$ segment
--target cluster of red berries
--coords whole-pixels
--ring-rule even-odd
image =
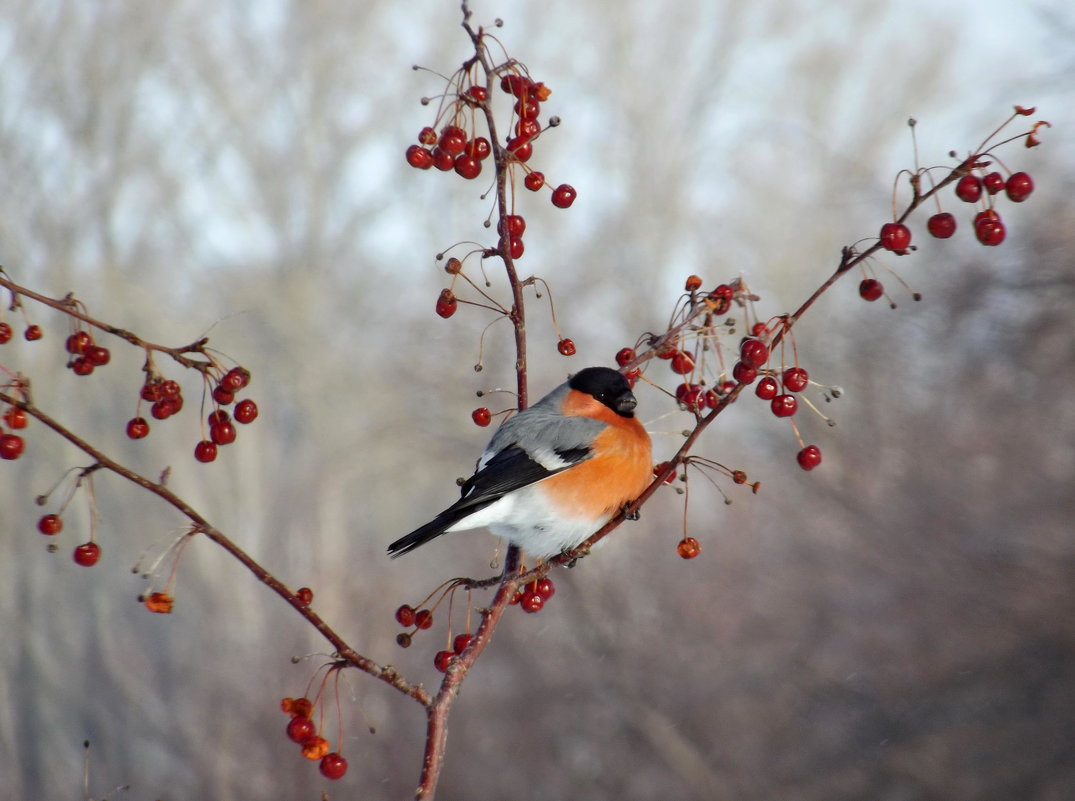
[[[40,326],[35,324],[30,324],[24,331],[24,338],[28,341],[34,341],[39,340],[43,337],[43,332]],[[6,322],[0,320],[0,345],[5,344],[11,340],[14,334],[11,326]]]
[[[439,672],[446,673],[453,659],[462,653],[470,643],[474,636],[466,632],[453,637],[451,649],[438,651],[435,655],[433,662],[434,666]]]
[[[99,561],[101,554],[101,547],[92,540],[77,546],[74,550],[72,556],[76,564],[87,567],[95,565]],[[55,536],[63,530],[63,520],[59,514],[51,513],[42,516],[38,522],[38,529],[44,536]]]
[[[395,618],[398,623],[406,628],[413,628],[413,632],[401,632],[397,637],[397,645],[405,648],[410,646],[414,635],[418,630],[429,629],[433,623],[433,615],[432,610],[425,608],[416,609],[408,604],[403,604],[395,611]]]
[[[527,583],[523,588],[515,592],[509,602],[513,605],[519,605],[526,613],[535,613],[541,610],[545,604],[555,593],[555,588],[551,578],[546,577]]]
[[[67,366],[77,375],[84,376],[91,374],[95,368],[105,366],[110,360],[110,352],[107,348],[95,344],[91,335],[88,331],[79,329],[67,337],[65,347],[70,356]]]
[[[346,759],[339,752],[330,752],[330,743],[317,732],[317,728],[312,720],[314,704],[306,697],[296,699],[288,697],[281,700],[281,708],[284,713],[290,715],[290,720],[286,728],[286,734],[289,739],[300,745],[302,756],[312,761],[319,761],[319,768],[322,775],[331,780],[338,780],[345,775],[348,767]]]
[[[208,438],[201,441],[195,446],[195,458],[201,462],[210,462],[216,459],[218,447],[235,442],[237,431],[234,423],[249,424],[258,417],[258,408],[255,402],[248,398],[235,403],[235,396],[249,384],[251,374],[246,368],[236,366],[221,374],[212,391],[214,410],[207,416]],[[154,419],[163,420],[179,412],[183,407],[183,398],[181,388],[178,382],[158,376],[149,376],[140,390],[140,400],[151,403],[150,412]],[[137,415],[127,423],[126,432],[131,439],[144,439],[151,432],[148,422],[142,415]],[[223,407],[236,403],[230,415]]]
[[[9,460],[19,459],[25,448],[25,443],[22,437],[14,431],[24,429],[28,423],[28,415],[24,410],[11,404],[5,411],[2,417],[2,425],[0,425],[0,459]]]

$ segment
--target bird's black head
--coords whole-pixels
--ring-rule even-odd
[[[582,370],[572,376],[568,382],[571,389],[589,394],[622,417],[633,417],[637,401],[626,378],[615,370],[603,367],[590,367]]]

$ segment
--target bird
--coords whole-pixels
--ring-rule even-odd
[[[650,436],[635,416],[637,401],[626,378],[618,371],[602,366],[582,369],[533,405],[506,420],[492,437],[478,461],[475,473],[461,485],[461,498],[429,522],[388,545],[388,553],[394,558],[409,552],[443,534],[484,527],[523,549],[534,559],[545,560],[575,548],[644,491],[653,478]]]

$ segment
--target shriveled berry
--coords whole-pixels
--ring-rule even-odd
[[[409,604],[402,604],[396,611],[395,618],[399,624],[405,627],[409,627],[415,625],[415,611]]]
[[[418,142],[422,144],[431,146],[437,144],[438,137],[434,128],[427,126],[422,128],[418,136]]]
[[[329,751],[329,742],[319,735],[315,735],[302,742],[301,754],[306,758],[315,761],[322,759]]]
[[[304,696],[293,700],[289,712],[293,717],[311,718],[314,708],[312,701]]]
[[[294,716],[288,723],[286,729],[287,737],[294,742],[301,744],[316,734],[316,727],[310,718],[301,716]]]
[[[432,612],[428,609],[419,609],[415,614],[415,625],[420,629],[428,629],[432,626],[433,620]]]
[[[12,433],[6,433],[0,436],[0,458],[7,460],[17,460],[24,450],[24,441],[20,436]]]
[[[436,313],[443,318],[448,319],[456,312],[458,304],[453,292],[450,289],[446,288],[441,291],[436,304]]]
[[[883,225],[880,232],[880,240],[882,247],[890,251],[899,252],[906,250],[909,246],[911,242],[911,233],[909,228],[904,224],[895,222],[891,222]]]
[[[553,205],[559,208],[568,208],[573,204],[577,196],[576,190],[571,186],[567,184],[561,184],[553,191],[552,198]]]
[[[800,450],[796,456],[798,463],[803,470],[810,471],[819,465],[822,460],[821,451],[816,445],[809,445]]]
[[[487,407],[479,407],[472,411],[472,419],[475,424],[481,427],[485,427],[490,425],[492,417],[491,412]]]
[[[196,445],[194,456],[200,462],[206,463],[214,461],[217,456],[217,446],[213,441],[203,440]]]
[[[987,174],[982,178],[982,185],[988,194],[993,195],[1005,189],[1005,180],[999,172],[994,171]]]
[[[430,169],[434,163],[433,155],[428,149],[418,145],[412,145],[407,148],[405,156],[408,164],[417,169],[426,170]]]
[[[13,331],[11,327],[8,323],[0,321],[0,344],[5,344],[10,341],[13,335]]]
[[[859,293],[862,298],[871,302],[878,300],[884,293],[883,286],[879,280],[872,278],[867,278],[862,280],[859,286]]]
[[[338,753],[333,752],[327,754],[321,758],[319,769],[322,775],[331,780],[337,780],[343,777],[346,773],[348,766],[346,759]]]
[[[797,399],[792,395],[787,393],[778,395],[772,399],[771,404],[772,413],[776,416],[781,418],[793,416],[797,410]]]
[[[700,545],[694,537],[686,537],[677,544],[677,552],[680,557],[686,560],[692,559],[698,556],[700,552]]]
[[[576,355],[576,347],[572,340],[568,338],[564,338],[559,340],[557,347],[561,355],[568,356]]]
[[[700,276],[692,274],[686,279],[685,286],[685,291],[691,292],[696,291],[702,286],[702,280]]]
[[[248,398],[239,402],[234,409],[234,418],[236,422],[243,424],[248,424],[252,422],[257,418],[259,411],[255,401]]]
[[[927,227],[930,234],[936,238],[943,239],[950,238],[955,232],[957,227],[956,218],[951,213],[945,212],[940,212],[931,216],[927,223]]]
[[[137,440],[146,437],[150,431],[150,427],[147,421],[141,417],[136,417],[127,422],[126,429],[126,433],[129,438]]]
[[[763,400],[772,400],[778,394],[779,388],[777,381],[772,376],[764,376],[755,389],[756,396]]]
[[[63,528],[63,522],[61,517],[56,514],[46,514],[39,519],[38,524],[38,529],[42,534],[50,536],[58,534]]]
[[[24,329],[24,338],[28,341],[33,341],[40,340],[43,335],[43,331],[39,325],[33,324]]]
[[[174,598],[168,594],[163,592],[152,592],[143,602],[148,611],[159,614],[168,614],[172,612],[174,605]]]
[[[625,347],[618,351],[615,357],[616,362],[620,367],[627,365],[635,359],[637,355],[634,349],[629,347]]]
[[[1005,185],[1007,197],[1014,202],[1022,202],[1033,192],[1034,186],[1033,180],[1029,174],[1025,172],[1016,172],[1009,177]]]
[[[525,176],[524,183],[525,187],[532,191],[539,191],[545,184],[544,174],[539,171],[532,171]]]
[[[809,378],[806,370],[797,366],[786,369],[782,376],[784,387],[790,392],[801,392],[808,384]]]
[[[77,565],[88,567],[95,565],[99,560],[102,551],[96,542],[91,541],[82,544],[76,547],[73,552],[73,559]]]
[[[981,197],[983,188],[981,179],[977,176],[972,174],[963,176],[957,183],[955,191],[957,196],[962,200],[969,203],[976,203]]]

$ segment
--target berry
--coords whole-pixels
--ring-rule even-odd
[[[803,470],[809,471],[821,464],[822,458],[820,449],[814,445],[809,445],[799,451],[796,458],[800,466]]]
[[[0,458],[7,460],[15,460],[21,455],[24,449],[24,441],[20,436],[10,433],[6,433],[0,436]]]
[[[28,423],[28,418],[27,413],[22,409],[11,405],[4,414],[3,419],[7,426],[13,429],[24,429]]]
[[[418,145],[412,145],[407,148],[405,156],[408,163],[413,167],[419,169],[426,170],[433,166],[434,162],[433,154],[427,149]]]
[[[862,279],[859,288],[859,293],[862,298],[870,302],[877,301],[884,293],[883,285],[876,279],[872,278]]]
[[[559,208],[567,208],[571,206],[577,197],[577,192],[573,187],[567,184],[561,184],[553,191],[552,198],[553,205]]]
[[[43,335],[42,329],[37,324],[32,324],[25,329],[24,336],[27,341],[31,341],[40,340]]]
[[[303,742],[301,752],[304,757],[313,761],[320,760],[328,753],[329,747],[328,741],[318,735],[314,735]]]
[[[84,376],[90,375],[94,370],[94,364],[85,356],[79,356],[72,361],[70,366],[75,375]]]
[[[436,313],[443,318],[450,318],[457,311],[457,301],[454,295],[450,289],[445,288],[441,291],[436,304]]]
[[[526,221],[521,215],[507,215],[501,219],[497,229],[502,233],[506,231],[509,237],[522,237],[526,229]]]
[[[172,611],[174,604],[174,598],[163,592],[153,592],[144,600],[144,604],[150,612],[161,614],[167,614]]]
[[[702,280],[699,276],[691,274],[687,279],[685,283],[685,291],[692,292],[698,290],[702,285]]]
[[[759,321],[753,324],[751,328],[751,332],[754,337],[764,337],[767,332],[767,327],[765,323]]]
[[[683,384],[677,388],[676,395],[677,400],[687,411],[696,412],[704,405],[703,388],[697,384]]]
[[[889,251],[900,252],[905,251],[909,246],[911,242],[911,233],[908,227],[901,223],[892,222],[883,225],[880,232],[880,239],[882,246]]]
[[[307,587],[302,587],[297,590],[295,594],[298,601],[304,606],[308,606],[312,603],[314,596],[313,591]]]
[[[229,405],[234,402],[234,393],[226,388],[218,384],[213,390],[212,397],[217,404],[221,405]]]
[[[794,367],[787,369],[782,375],[784,387],[791,392],[801,392],[808,384],[809,378],[806,370],[799,367]]]
[[[287,737],[294,742],[302,744],[316,734],[316,729],[314,723],[308,717],[300,716],[293,716],[287,725],[286,730]]]
[[[541,124],[535,119],[526,119],[518,121],[515,127],[515,134],[519,137],[528,139],[532,139],[540,134],[541,130]]]
[[[176,404],[174,400],[165,398],[154,402],[150,408],[151,414],[155,419],[161,420],[165,419],[174,414],[177,410]]]
[[[453,650],[456,655],[462,653],[474,637],[468,633],[463,633],[456,636],[453,641]]]
[[[104,366],[110,361],[110,351],[104,347],[91,344],[86,347],[84,351],[85,358],[95,367]]]
[[[42,534],[50,536],[58,534],[63,529],[63,522],[61,517],[56,514],[46,514],[38,521],[38,529]]]
[[[765,376],[758,384],[755,390],[756,396],[763,400],[771,400],[777,396],[779,387],[776,380],[770,376]]]
[[[634,360],[637,354],[633,348],[628,347],[624,347],[615,355],[615,360],[618,365],[622,367]]]
[[[534,591],[542,597],[546,601],[555,594],[555,588],[552,580],[547,577],[537,580],[534,584]]]
[[[485,87],[476,85],[472,85],[467,90],[466,94],[478,102],[484,102],[487,97],[487,91]]]
[[[525,248],[523,241],[520,237],[511,237],[509,240],[509,252],[512,259],[519,259],[524,254]]]
[[[322,775],[331,780],[337,780],[343,777],[347,770],[348,765],[346,759],[338,753],[333,752],[327,754],[321,759],[319,769]]]
[[[733,368],[732,375],[737,382],[747,385],[753,383],[757,376],[757,369],[749,366],[741,362],[737,362]]]
[[[1018,172],[1011,175],[1008,179],[1005,186],[1007,195],[1010,200],[1014,202],[1023,202],[1032,192],[1034,188],[1034,184],[1032,178],[1025,172]]]
[[[67,352],[76,355],[82,355],[86,347],[92,344],[92,338],[88,332],[80,330],[68,336],[65,345]]]
[[[476,178],[480,173],[482,168],[480,160],[476,157],[462,153],[454,158],[454,168],[457,174],[466,179],[470,180]]]
[[[773,398],[771,402],[771,409],[774,415],[781,418],[793,416],[797,410],[797,399],[792,394],[780,394]]]
[[[415,624],[415,610],[410,606],[406,604],[402,604],[396,611],[395,618],[399,624],[405,627],[409,627]]]
[[[443,673],[447,672],[448,667],[451,660],[455,655],[454,651],[444,650],[436,652],[434,659],[434,666],[438,671]]]
[[[433,620],[432,612],[428,609],[421,609],[416,611],[415,616],[415,625],[420,629],[428,629],[432,626]]]
[[[5,322],[0,322],[0,344],[6,344],[13,337],[13,332],[10,325]]]
[[[422,128],[418,136],[418,141],[422,144],[431,146],[436,144],[438,139],[436,132],[432,127],[427,126]]]
[[[92,541],[81,544],[76,547],[73,553],[73,559],[77,565],[89,567],[95,565],[100,558],[101,550],[98,544]]]
[[[957,226],[955,217],[951,213],[945,212],[940,212],[930,217],[927,223],[927,227],[930,234],[936,238],[942,239],[946,239],[952,236],[956,230]]]
[[[484,160],[490,156],[491,152],[491,146],[489,140],[484,137],[477,137],[467,143],[463,153],[479,160]]]
[[[985,175],[982,179],[983,186],[989,195],[994,195],[1005,188],[1005,181],[1002,175],[998,172],[994,171]]]
[[[221,422],[230,422],[230,416],[224,409],[214,409],[207,417],[207,423],[211,426]]]
[[[201,462],[206,463],[214,461],[217,456],[217,445],[211,441],[203,440],[196,445],[194,454],[196,459]]]
[[[235,421],[241,424],[248,424],[252,422],[257,418],[259,411],[256,404],[253,400],[248,398],[241,401],[234,407],[234,417]]]
[[[490,425],[492,417],[490,410],[485,407],[479,407],[472,412],[472,419],[475,424],[481,427],[485,427]]]
[[[716,391],[712,389],[706,391],[704,398],[706,406],[711,409],[716,409],[720,402],[720,397]],[[734,388],[734,382],[731,387]]]
[[[227,445],[233,443],[236,438],[236,430],[234,425],[230,422],[218,422],[210,426],[210,437],[213,443],[217,445]]]
[[[740,347],[740,359],[747,366],[757,369],[762,367],[768,361],[769,355],[768,347],[761,340],[752,338],[744,340]]]
[[[529,589],[524,591],[521,599],[520,604],[524,611],[528,613],[535,613],[541,610],[544,605],[545,599],[535,591]]]
[[[314,709],[313,704],[306,696],[293,700],[288,711],[294,717],[311,718]]]
[[[506,147],[510,155],[520,162],[525,162],[531,157],[533,148],[529,137],[517,136],[509,140]]]
[[[980,199],[982,192],[982,181],[975,175],[964,175],[958,182],[956,186],[956,195],[962,200],[969,203],[975,203]]]
[[[680,557],[686,560],[695,558],[700,554],[700,545],[696,539],[692,537],[686,537],[677,544],[677,552]]]
[[[454,168],[454,156],[447,152],[438,145],[432,149],[433,166],[440,171],[448,171]]]
[[[250,371],[240,366],[232,367],[220,380],[219,384],[234,393],[248,386],[250,381],[251,376]],[[166,382],[164,387],[166,394],[169,394],[168,384],[174,384],[178,395],[178,384],[173,381]]]
[[[530,98],[520,98],[515,104],[513,108],[514,112],[520,119],[527,120],[533,120],[538,118],[540,114],[540,104],[537,100]]]
[[[986,218],[979,220],[975,226],[975,231],[977,239],[984,245],[989,246],[998,246],[1004,241],[1006,234],[1005,228],[1003,222],[998,218]]]
[[[137,417],[130,420],[126,426],[126,433],[129,438],[137,440],[146,437],[150,431],[149,423],[142,417]]]
[[[525,176],[524,183],[526,188],[532,191],[538,191],[544,186],[545,182],[543,173],[538,171],[532,171]]]
[[[670,366],[673,372],[682,375],[690,374],[694,369],[695,365],[693,357],[686,352],[680,351],[672,357]]]
[[[467,139],[465,131],[457,126],[451,125],[443,127],[438,144],[443,151],[453,157],[462,153],[466,145]]]
[[[660,463],[655,466],[653,472],[654,478],[660,476],[667,468],[670,462],[666,461]],[[676,477],[676,472],[673,470],[664,480],[666,484],[672,484]]]
[[[576,347],[572,340],[568,338],[564,338],[559,340],[557,347],[560,353],[565,356],[573,356],[576,352]]]

